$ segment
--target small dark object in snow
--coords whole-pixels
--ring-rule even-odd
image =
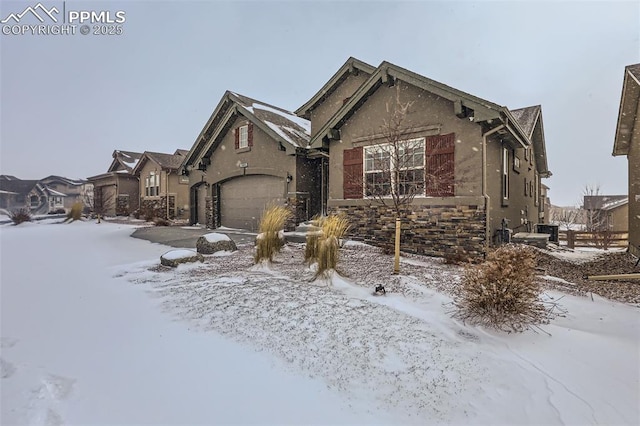
[[[386,291],[384,287],[381,285],[379,285],[375,287],[375,290],[374,295],[386,295]]]

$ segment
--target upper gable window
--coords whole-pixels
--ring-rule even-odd
[[[238,132],[239,130],[239,144],[238,148],[240,149],[244,148],[248,148],[249,145],[248,140],[248,125],[244,125],[244,126],[239,127]]]
[[[249,123],[240,126],[235,129],[235,149],[243,152],[250,149],[253,145],[253,123]]]

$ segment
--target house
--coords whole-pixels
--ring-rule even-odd
[[[583,201],[583,208],[585,216],[586,228],[589,231],[600,231],[627,232],[629,223],[629,204],[627,195],[585,195]]]
[[[67,194],[49,188],[38,180],[23,180],[14,176],[6,175],[0,175],[0,208],[9,212],[25,208],[29,210],[32,214],[46,214],[60,211],[64,213],[64,200]]]
[[[264,208],[271,204],[288,205],[294,217],[288,227],[308,219],[321,211],[321,201],[319,193],[320,166],[323,153],[308,149],[310,134],[310,122],[280,108],[227,90],[221,99],[192,146],[183,163],[183,173],[189,177],[191,222],[203,224],[212,229],[221,226],[256,230]]]
[[[105,216],[126,216],[139,209],[139,188],[138,177],[131,173],[143,154],[130,151],[115,150],[112,155],[112,161],[106,173],[101,174],[87,178],[88,182],[93,185],[93,203],[92,208],[95,213]]]
[[[322,191],[327,194],[328,211],[346,213],[352,222],[355,234],[367,241],[383,243],[389,239],[388,229],[393,229],[394,211],[389,206],[395,198],[407,196],[402,205],[403,229],[403,249],[439,257],[458,249],[472,255],[483,254],[486,246],[504,237],[503,227],[516,231],[533,231],[535,224],[545,222],[544,206],[546,196],[541,189],[541,179],[551,176],[547,163],[541,106],[535,106],[512,110],[453,88],[387,62],[381,63],[375,70],[354,61],[341,68],[343,76],[334,75],[331,79],[339,85],[331,91],[324,87],[298,111],[304,117],[311,118],[312,135],[310,146],[327,154],[328,164]]]
[[[626,156],[628,163],[628,221],[629,241],[629,251],[636,256],[640,256],[640,126],[638,122],[640,118],[640,64],[626,66],[624,73],[622,92],[614,141],[613,156]]]
[[[75,202],[87,203],[86,194],[87,188],[86,190],[87,181],[80,179],[71,179],[60,176],[52,175],[38,181],[44,186],[49,189],[57,192],[63,194],[62,203],[65,210],[70,209]],[[53,204],[51,204],[51,208],[53,209]]]
[[[146,217],[158,217],[166,219],[184,219],[189,217],[189,178],[179,173],[180,167],[188,151],[179,149],[172,154],[144,151],[131,173],[137,177],[139,183],[140,205],[140,214]]]

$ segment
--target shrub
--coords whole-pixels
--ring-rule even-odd
[[[307,233],[306,238],[306,243],[305,248],[304,259],[305,263],[310,264],[317,261],[318,255],[319,245],[320,239],[322,235],[322,231],[313,231]]]
[[[15,225],[17,225],[24,222],[28,222],[32,220],[32,216],[30,210],[26,208],[21,208],[19,209],[11,212],[10,217],[12,221]]]
[[[256,241],[256,248],[255,263],[267,260],[271,263],[274,255],[279,252],[283,245],[283,240],[280,233],[283,229],[286,222],[292,215],[291,211],[284,206],[271,205],[264,211],[259,224],[259,234]]]
[[[504,331],[522,331],[535,324],[546,322],[549,316],[547,309],[539,299],[541,290],[535,279],[534,271],[535,267],[535,255],[531,247],[507,245],[488,253],[485,263],[466,267],[461,286],[454,298],[454,304],[458,310],[454,316],[466,322],[485,326]]]
[[[157,226],[169,226],[171,222],[166,219],[159,217],[155,217],[157,218],[153,218],[152,220],[156,227]]]

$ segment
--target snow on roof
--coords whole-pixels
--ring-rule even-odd
[[[294,113],[254,99],[233,92],[229,92],[238,103],[280,136],[283,140],[295,147],[307,147],[310,140],[311,126],[308,120],[298,117]]]
[[[50,188],[51,187],[45,186],[46,189],[50,194],[51,195],[65,197],[68,195],[63,193]]]
[[[142,156],[142,153],[133,152],[129,151],[116,150],[115,153],[120,163],[126,167],[129,172],[134,169],[137,164]]]
[[[620,199],[616,200],[612,200],[604,203],[601,208],[603,209],[601,210],[608,210],[613,209],[626,204],[628,203],[628,197],[627,197]]]
[[[535,124],[538,112],[540,109],[540,105],[528,107],[512,110],[510,110],[511,113],[518,122],[518,123],[526,133],[527,137],[531,137]]]

